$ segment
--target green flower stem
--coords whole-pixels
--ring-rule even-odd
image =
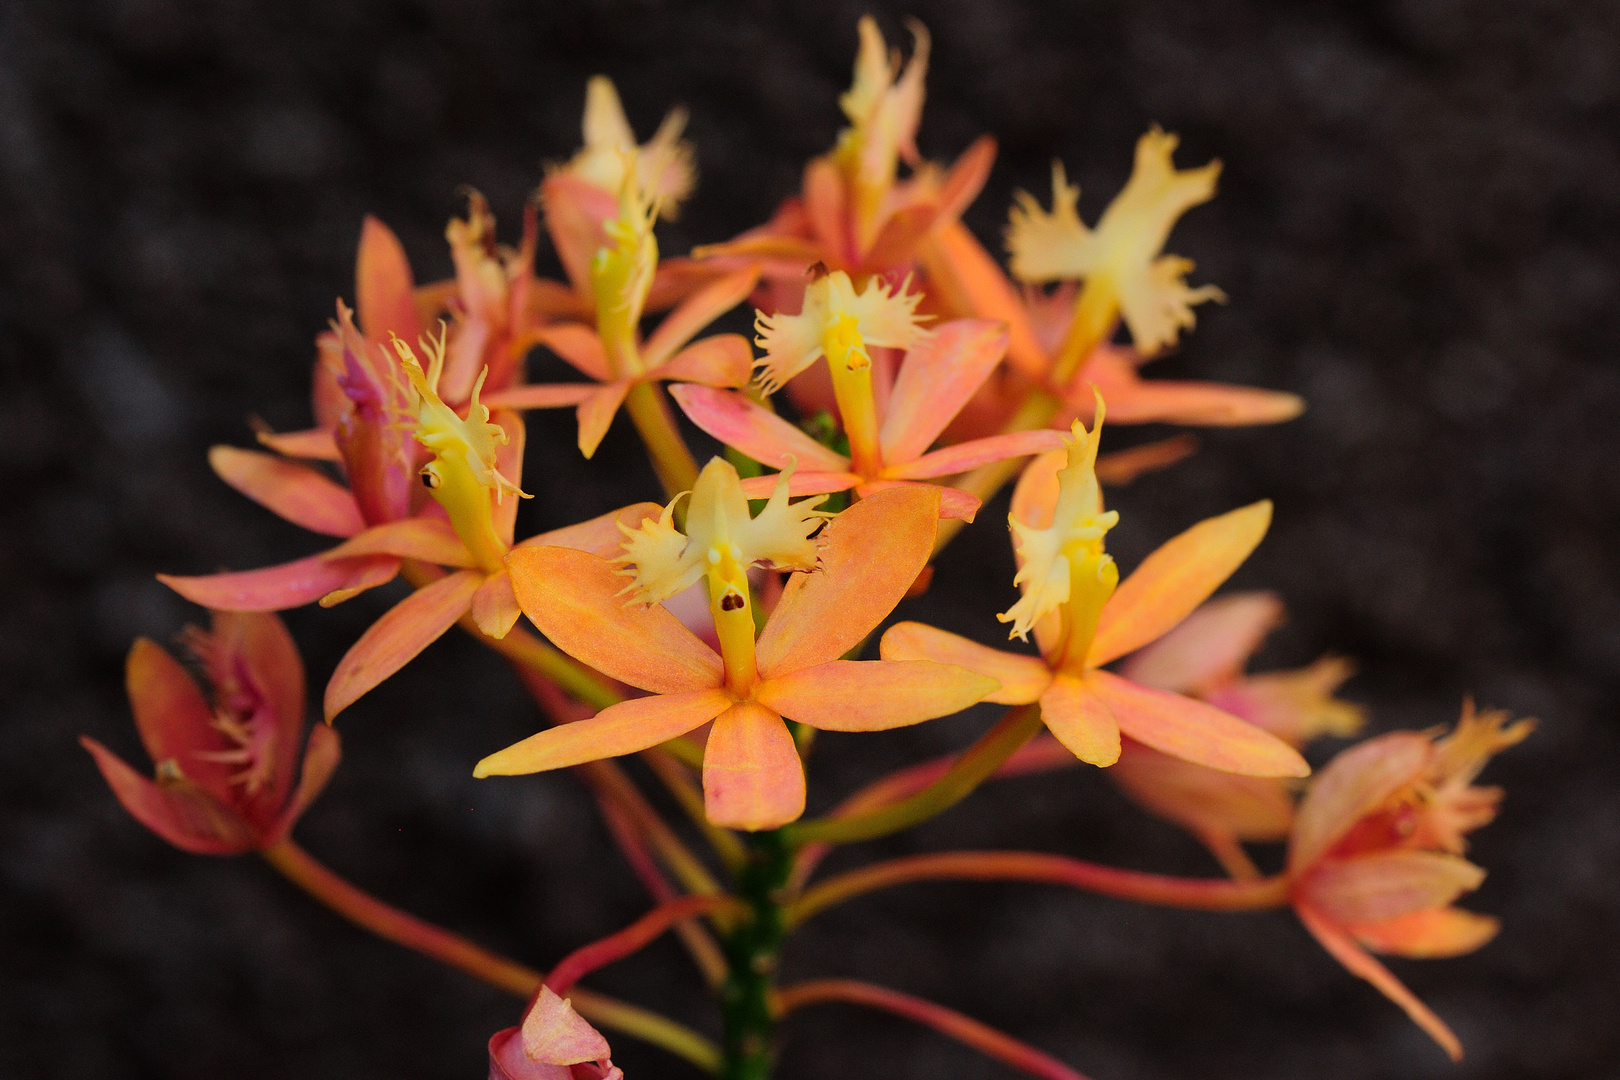
[[[868,892],[905,883],[929,880],[1018,881],[1061,885],[1139,903],[1211,911],[1251,911],[1285,906],[1289,901],[1290,881],[1286,875],[1252,880],[1190,879],[1112,868],[1061,856],[1024,852],[990,851],[986,852],[949,852],[908,857],[871,865],[826,880],[808,890],[788,908],[786,918],[790,930],[822,910]]]
[[[1038,704],[1015,707],[961,755],[942,777],[918,793],[896,803],[859,814],[802,821],[782,829],[794,849],[809,843],[846,843],[877,838],[918,824],[939,814],[967,796],[1043,728]]]
[[[541,973],[487,950],[456,934],[392,907],[348,882],[288,839],[260,852],[267,862],[300,889],[355,925],[460,970],[484,982],[523,998],[531,997],[541,985]],[[575,988],[570,995],[576,1010],[591,1022],[659,1046],[709,1072],[715,1072],[721,1056],[718,1049],[703,1036],[663,1016],[601,994]]]
[[[747,907],[723,942],[730,970],[722,991],[723,1045],[724,1058],[719,1074],[722,1080],[769,1080],[774,1059],[775,985],[779,954],[785,932],[784,887],[792,868],[794,849],[781,829],[743,835],[749,856],[735,877],[736,895]]]
[[[672,499],[680,492],[693,490],[698,473],[698,467],[678,428],[666,396],[661,388],[651,381],[635,383],[625,398],[625,408],[637,428],[667,498]]]

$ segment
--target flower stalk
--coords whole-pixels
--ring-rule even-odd
[[[769,1080],[776,1052],[773,1043],[776,1021],[775,986],[779,954],[786,930],[783,890],[792,871],[794,849],[783,829],[743,834],[749,857],[735,877],[736,895],[746,908],[723,943],[730,970],[722,991],[723,1049],[722,1080]]]

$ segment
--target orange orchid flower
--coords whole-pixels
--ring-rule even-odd
[[[761,515],[751,518],[736,471],[719,458],[706,466],[691,496],[684,535],[672,527],[673,507],[631,534],[621,561],[633,564],[630,572],[587,552],[537,546],[514,551],[507,560],[523,612],[560,648],[605,674],[654,695],[607,707],[593,717],[538,733],[477,763],[475,776],[526,774],[639,751],[713,722],[704,753],[703,780],[707,817],[716,825],[751,830],[779,827],[803,814],[805,794],[804,770],[783,717],[829,731],[874,731],[909,725],[962,710],[996,689],[995,680],[947,663],[843,660],[897,604],[929,559],[937,527],[939,495],[931,488],[907,487],[878,492],[835,518],[815,542],[808,535],[820,522],[819,499],[790,504],[785,473]],[[721,649],[716,654],[657,601],[706,578]],[[746,572],[756,562],[796,571],[757,638]]]
[[[754,359],[746,338],[728,333],[690,341],[701,329],[742,301],[753,288],[758,272],[749,268],[708,283],[677,306],[644,341],[639,327],[660,263],[653,227],[659,209],[642,191],[636,171],[627,168],[619,193],[617,214],[605,224],[606,243],[595,251],[588,270],[594,303],[595,328],[576,322],[560,322],[536,331],[534,337],[595,382],[523,386],[489,395],[492,406],[518,409],[577,406],[579,449],[590,459],[628,394],[639,384],[657,381],[680,381],[720,387],[745,385]]]
[[[1076,211],[1078,188],[1067,183],[1060,163],[1053,166],[1054,208],[1048,213],[1028,194],[1019,192],[1007,234],[1013,274],[1027,285],[1083,281],[1083,288],[1063,284],[1050,298],[1028,289],[1021,295],[968,229],[953,221],[932,232],[921,249],[929,293],[943,309],[957,315],[998,319],[1009,324],[1009,372],[990,386],[959,427],[960,436],[1000,427],[1033,388],[1045,388],[1068,404],[1055,423],[1090,415],[1089,383],[1103,393],[1115,423],[1169,422],[1203,426],[1237,426],[1285,421],[1299,414],[1304,404],[1292,394],[1196,382],[1144,381],[1136,366],[1176,343],[1181,330],[1194,324],[1193,304],[1225,297],[1214,285],[1190,288],[1183,281],[1193,262],[1159,252],[1181,213],[1212,197],[1220,165],[1216,161],[1196,170],[1176,170],[1170,158],[1179,140],[1154,127],[1138,141],[1132,176],[1092,230],[1083,225]],[[1121,315],[1131,334],[1133,350],[1108,345]]]
[[[1298,749],[1319,735],[1349,736],[1358,731],[1364,719],[1361,708],[1332,696],[1334,691],[1353,671],[1342,658],[1326,657],[1303,669],[1246,676],[1243,665],[1284,616],[1283,603],[1272,593],[1231,594],[1205,603],[1163,637],[1130,656],[1120,674],[1141,685],[1194,697],[1262,728]],[[1236,877],[1258,876],[1241,845],[1242,841],[1268,841],[1286,839],[1293,821],[1294,785],[1287,781],[1234,775],[1204,768],[1161,753],[1127,738],[1109,777],[1142,806],[1193,833]]]
[[[914,40],[913,56],[905,66],[889,51],[875,20],[868,15],[859,20],[859,48],[851,87],[839,100],[850,126],[842,131],[835,149],[807,164],[800,197],[786,199],[770,222],[728,242],[694,249],[694,257],[727,265],[758,265],[769,287],[772,311],[796,309],[806,267],[818,262],[862,281],[870,275],[886,275],[894,285],[915,265],[917,247],[930,231],[956,219],[978,194],[988,176],[995,154],[994,140],[984,136],[969,147],[948,171],[923,160],[914,143],[922,109],[930,40],[925,28],[915,20],[909,24]],[[900,181],[897,170],[902,161],[912,170],[909,178]]]
[[[826,358],[850,450],[848,458],[817,443],[791,424],[741,395],[692,385],[672,388],[672,394],[691,420],[714,437],[775,469],[795,461],[806,467],[793,478],[793,495],[853,490],[863,497],[885,487],[955,475],[988,462],[1037,453],[1062,445],[1062,433],[1052,431],[1021,432],[973,441],[928,453],[930,445],[1001,360],[1006,344],[1005,327],[982,320],[957,320],[928,333],[914,313],[918,295],[890,291],[875,277],[860,294],[843,271],[832,271],[806,289],[803,312],[795,316],[758,314],[761,386],[770,393],[820,358]],[[873,359],[874,346],[907,350],[892,388],[882,388]],[[971,521],[980,503],[970,494],[942,486],[941,514]],[[764,495],[773,479],[760,476],[744,483],[751,496]]]
[[[155,780],[142,776],[95,739],[80,737],[118,799],[137,820],[174,846],[196,854],[238,854],[271,846],[282,840],[328,782],[341,758],[337,732],[319,724],[304,738],[305,689],[303,664],[285,626],[272,614],[213,612],[212,632],[190,631],[186,641],[206,671],[213,690],[210,700],[183,666],[153,641],[137,639],[125,663],[128,694],[143,744],[155,765]]]
[[[1100,397],[1096,403],[1098,422],[1089,433],[1076,420],[1068,450],[1050,452],[1033,462],[1020,481],[1009,518],[1021,567],[1015,579],[1023,597],[998,619],[1014,624],[1010,636],[1025,637],[1033,629],[1042,650],[1039,657],[1003,652],[919,623],[900,623],[883,636],[882,656],[895,660],[924,659],[959,665],[997,679],[1002,687],[986,699],[1014,705],[1039,701],[1045,726],[1079,759],[1102,767],[1120,759],[1122,734],[1172,756],[1220,770],[1256,776],[1304,776],[1310,770],[1298,753],[1278,737],[1200,701],[1140,685],[1100,667],[1159,638],[1182,620],[1236,569],[1263,537],[1270,518],[1270,503],[1262,502],[1201,523],[1159,548],[1122,584],[1114,560],[1104,552],[1104,535],[1117,521],[1117,512],[1104,511],[1094,470],[1104,408]]]
[[[488,1046],[490,1080],[623,1080],[623,1072],[612,1064],[608,1042],[593,1026],[575,1011],[570,1001],[543,984],[526,1012],[521,1025],[503,1030],[491,1037]]]
[[[1497,920],[1450,906],[1457,897],[1478,887],[1486,873],[1460,856],[1466,848],[1465,834],[1493,820],[1502,790],[1476,787],[1472,783],[1492,755],[1527,738],[1535,721],[1509,722],[1506,712],[1476,713],[1470,701],[1449,736],[1398,731],[1371,739],[1341,753],[1320,772],[1298,809],[1287,858],[1294,910],[1310,932],[1342,964],[1400,1006],[1456,1061],[1463,1049],[1451,1029],[1366,950],[1414,958],[1436,958],[1467,954],[1488,942],[1498,930]]]

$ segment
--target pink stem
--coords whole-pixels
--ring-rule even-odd
[[[671,901],[661,905],[621,931],[579,948],[559,962],[545,978],[545,984],[560,996],[566,994],[580,978],[599,968],[637,952],[674,925],[719,908],[737,904],[732,898],[721,896],[690,896]]]
[[[938,1004],[861,981],[844,979],[828,979],[800,983],[780,990],[775,999],[777,1015],[783,1016],[806,1005],[837,1001],[869,1006],[914,1020],[1027,1074],[1052,1080],[1087,1080],[1084,1076],[1052,1057],[1004,1033]]]

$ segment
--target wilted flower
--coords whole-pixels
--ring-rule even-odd
[[[127,692],[144,747],[155,764],[155,779],[146,779],[95,739],[81,735],[80,743],[89,751],[120,802],[140,822],[176,847],[198,854],[236,854],[268,847],[282,840],[330,779],[340,759],[340,737],[326,725],[316,725],[305,744],[305,687],[302,661],[284,625],[272,614],[215,611],[211,631],[192,630],[185,639],[207,675],[212,693],[207,696],[188,671],[159,646],[144,638],[136,641],[126,661]]]
[[[489,1080],[623,1080],[623,1072],[611,1063],[609,1045],[604,1037],[575,1011],[569,999],[559,996],[543,985],[520,1025],[496,1033],[489,1041]]]

